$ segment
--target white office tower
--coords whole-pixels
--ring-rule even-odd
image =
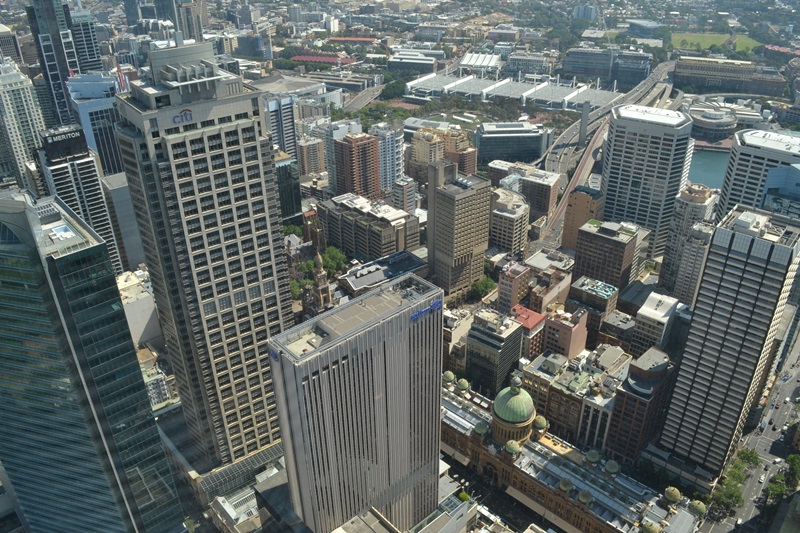
[[[694,143],[690,136],[692,125],[691,118],[682,112],[634,105],[623,105],[613,109],[607,138],[604,145],[602,169],[602,191],[605,195],[604,219],[611,222],[630,221],[652,231],[649,257],[661,257],[664,253],[677,195],[687,183]]]
[[[659,445],[673,456],[668,470],[681,463],[680,478],[707,490],[713,485],[737,447],[748,412],[760,396],[771,359],[776,350],[776,337],[798,264],[800,225],[795,220],[760,211],[736,207],[715,229],[705,263],[686,347]]]
[[[12,61],[2,61],[0,67],[0,177],[14,177],[23,188],[27,188],[25,182],[25,163],[33,160],[33,153],[39,145],[38,132],[45,129],[44,120],[33,85],[29,78],[20,72],[18,66]]]
[[[665,249],[661,271],[659,277],[659,283],[668,291],[673,291],[677,278],[677,273],[680,266],[679,262],[683,247],[694,224],[700,222],[713,219],[714,213],[714,208],[719,197],[713,190],[702,184],[688,184],[680,193],[676,199],[674,212]]]
[[[379,138],[380,183],[381,191],[392,191],[396,181],[403,179],[404,175],[403,142],[403,129],[393,128],[386,123],[379,123],[372,126],[369,130],[369,134]]]
[[[743,130],[735,133],[719,203],[716,212],[716,221],[722,220],[737,204],[747,207],[757,208],[761,206],[768,171],[773,168],[800,163],[800,136],[787,131],[780,133],[773,131]]]
[[[149,51],[149,77],[131,82],[131,92],[117,96],[121,121],[116,130],[167,350],[176,376],[183,410],[192,440],[206,467],[226,464],[264,449],[279,439],[266,340],[292,323],[292,316],[272,144],[269,137],[262,93],[215,65],[213,42]]]
[[[703,267],[714,230],[714,225],[706,222],[697,222],[689,231],[682,244],[680,253],[677,257],[675,281],[671,294],[682,303],[689,305],[693,305],[699,285]]]
[[[402,532],[410,529],[437,508],[440,425],[440,372],[442,361],[442,290],[413,275],[404,276],[269,340],[290,494],[295,512],[314,533],[329,533],[355,516],[375,508]]]

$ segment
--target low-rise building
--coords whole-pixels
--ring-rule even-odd
[[[511,315],[515,317],[515,320],[521,324],[523,329],[523,344],[521,357],[528,359],[541,353],[543,341],[545,320],[544,315],[531,310],[521,305],[515,305],[511,310]]]
[[[528,266],[523,263],[512,262],[504,266],[499,275],[498,280],[498,294],[496,302],[496,309],[503,313],[509,313],[516,306],[525,300],[530,292],[531,270]]]
[[[542,351],[550,351],[563,354],[569,359],[573,359],[586,348],[587,331],[586,326],[588,313],[582,307],[572,313],[566,312],[562,304],[555,304],[549,308],[546,314]]]
[[[636,315],[636,321],[629,353],[635,357],[639,357],[651,348],[664,349],[669,337],[673,323],[677,316],[677,311],[680,304],[676,298],[652,292]]]

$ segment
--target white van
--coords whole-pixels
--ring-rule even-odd
[[[778,464],[782,462],[784,460],[780,458],[776,458],[775,460],[774,458],[773,464]]]

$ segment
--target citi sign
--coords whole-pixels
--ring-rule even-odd
[[[183,109],[177,115],[173,116],[172,120],[173,124],[180,124],[187,123],[192,121],[192,113],[191,109]]]
[[[442,308],[442,300],[438,299],[433,301],[430,306],[417,311],[411,314],[411,321],[415,321],[428,314],[434,311],[438,310]]]

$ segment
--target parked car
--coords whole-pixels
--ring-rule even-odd
[[[766,476],[762,474],[759,479],[758,482],[762,484],[763,484],[766,478]]]
[[[779,440],[781,441],[779,442],[783,442],[785,439],[785,435],[781,435]]]

